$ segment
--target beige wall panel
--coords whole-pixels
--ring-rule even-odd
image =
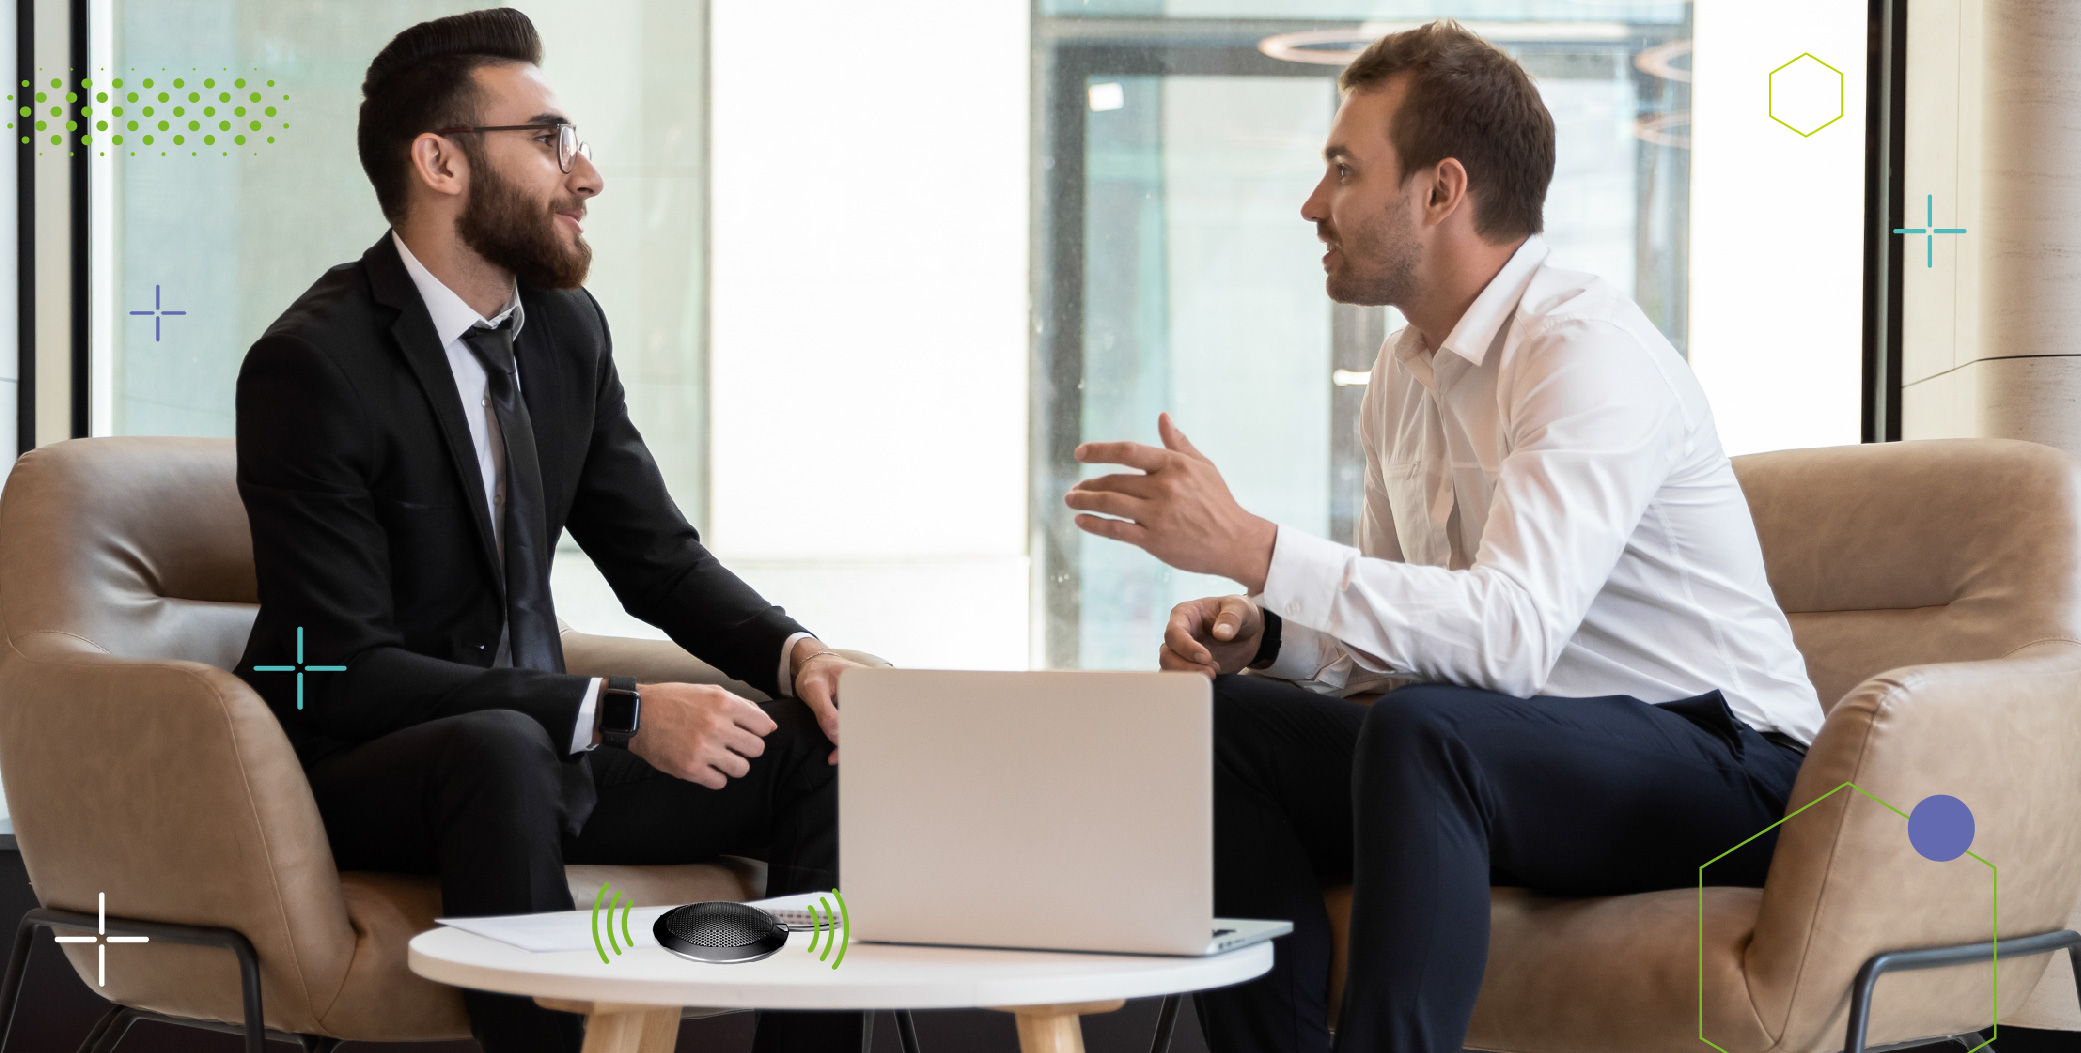
[[[1977,12],[1978,0],[1925,0],[1916,4],[1908,24],[1906,111],[1903,228],[1925,227],[1930,196],[1943,199],[1948,220],[1959,198],[1961,77],[1970,65],[1963,50],[1962,29]],[[1902,253],[1903,382],[1911,385],[1956,367],[1959,277],[1956,246],[1945,245],[1929,267],[1924,236],[1901,233]],[[1904,408],[1904,428],[1912,422],[1913,412]]]
[[[2046,444],[2081,455],[2081,356],[2044,357],[1981,360],[1960,371],[1973,377],[1977,401],[1977,426],[1973,434],[1985,437],[2021,439]]]
[[[1962,371],[1950,371],[1903,387],[1902,439],[1957,438],[1971,436],[1976,423],[1970,378]]]
[[[2081,4],[2068,0],[1916,0],[1909,22],[1904,226],[1965,228],[1964,234],[1937,235],[1932,256],[1923,235],[1903,235],[1903,436],[1988,436],[2022,438],[2081,452],[2081,371],[2081,326],[2081,207],[2081,113],[2071,102],[2081,91]]]
[[[1982,98],[1978,107],[1984,130],[1984,162],[1971,170],[1985,182],[1985,193],[1975,193],[1977,222],[1958,223],[1970,232],[1957,238],[1979,262],[1981,304],[1961,303],[1961,319],[1977,316],[1979,340],[1959,348],[1958,361],[2025,355],[2072,355],[2081,349],[2081,255],[2073,251],[2081,242],[2081,111],[2074,103],[2081,90],[2081,5],[2071,0],[1990,0],[1986,11]]]

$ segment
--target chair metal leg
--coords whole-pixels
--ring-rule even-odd
[[[305,1053],[332,1053],[344,1040],[334,1037],[303,1034],[298,1034],[297,1039]]]
[[[914,1020],[911,1010],[899,1009],[894,1011],[903,1053],[921,1053]]]
[[[0,1051],[4,1049],[21,988],[32,939],[38,929],[63,928],[117,935],[148,937],[151,941],[225,947],[233,952],[239,966],[244,1022],[245,1053],[265,1053],[266,1033],[257,956],[250,942],[240,933],[230,928],[168,924],[70,911],[40,908],[25,912],[20,921],[4,979],[0,979]],[[103,1021],[113,1021],[113,1014]]]
[[[2077,988],[2077,999],[2081,999],[2081,945],[2068,947],[2068,953]]]
[[[1917,970],[1990,961],[1998,947],[2004,957],[2022,957],[2066,949],[2077,968],[2077,984],[2081,984],[2081,933],[2074,930],[2059,930],[2017,939],[1954,945],[1883,953],[1868,959],[1858,971],[1851,992],[1851,1004],[1843,1053],[1867,1053],[1866,1043],[1871,1002],[1877,978],[1887,972]],[[1933,1041],[1951,1036],[1936,1036]]]
[[[102,1016],[97,1019],[78,1047],[78,1053],[105,1053],[115,1044],[107,1040],[107,1035],[118,1026],[119,1020],[121,1030],[127,1032],[129,1012],[128,1007],[118,1004],[110,1004]],[[120,1041],[120,1033],[115,1040]]]
[[[1169,1053],[1180,1007],[1181,996],[1173,994],[1165,997],[1162,1001],[1155,1035],[1151,1048],[1151,1053]]]
[[[877,1012],[869,1010],[862,1013],[861,1053],[873,1053],[873,1036]]]
[[[25,973],[25,967],[34,933],[38,927],[29,917],[24,916],[18,924],[4,976],[0,981],[0,1050],[4,1050]]]

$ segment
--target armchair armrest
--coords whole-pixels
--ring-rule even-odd
[[[2081,754],[2081,641],[2049,640],[2027,645],[2000,659],[1903,667],[1866,680],[1831,711],[1799,774],[1779,837],[1752,941],[1744,952],[1750,999],[1760,1025],[1795,1046],[1840,1035],[1848,1015],[1848,985],[1866,959],[1884,952],[2017,938],[2064,928],[2081,888],[2081,785],[2073,759]],[[1876,989],[1873,1043],[1978,1029],[1994,1018],[1991,963],[1888,976]],[[1941,863],[1922,856],[1909,839],[1907,817],[1921,800],[1938,793],[1957,797],[1973,811],[1976,829],[1968,854]],[[1999,969],[2004,1014],[2030,992],[2049,962],[2048,956],[2002,956]]]
[[[259,951],[269,1023],[317,1020],[343,985],[357,944],[320,816],[301,766],[272,711],[244,682],[223,669],[191,661],[122,659],[67,634],[37,634],[32,657],[17,644],[0,655],[0,766],[23,860],[43,907],[94,914],[103,892],[110,917],[237,930]],[[242,1019],[237,963],[221,948],[156,945],[114,951],[102,994],[113,1001],[191,1015],[204,1010],[231,1021]],[[96,969],[94,948],[68,944],[67,955],[90,983]]]
[[[770,697],[748,684],[728,677],[722,671],[704,662],[670,641],[596,635],[565,628],[561,636],[568,672],[579,675],[596,677],[627,675],[646,683],[669,682],[718,685],[754,701],[767,701]],[[835,652],[864,665],[887,666],[891,663],[865,652],[835,648]]]

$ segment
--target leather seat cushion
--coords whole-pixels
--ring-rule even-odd
[[[1653,1050],[1675,1036],[1693,1036],[1684,1051],[1697,1044],[1698,891],[1683,889],[1615,897],[1573,898],[1543,896],[1516,887],[1491,889],[1491,936],[1483,983],[1465,1042],[1467,1048],[1514,1053],[1595,1053],[1612,1049]],[[1751,1003],[1741,963],[1761,909],[1761,889],[1710,887],[1705,890],[1705,1035],[1729,1051],[1764,1050],[1772,1044]],[[1351,889],[1343,885],[1325,892],[1334,939],[1329,1018],[1334,1024],[1345,980]]]
[[[432,927],[440,911],[439,887],[435,877],[371,872],[342,872],[340,876],[348,914],[357,938],[356,952],[340,996],[323,1016],[326,1033],[354,1036],[357,1041],[431,1041],[469,1037],[468,1022],[457,990],[414,975],[407,966],[406,944],[417,934]],[[572,865],[565,869],[575,902],[588,907],[604,881],[632,895],[636,906],[655,906],[707,900],[756,898],[763,890],[763,865],[732,859],[721,865],[632,866],[612,865]],[[708,1015],[696,1010],[690,1016]]]

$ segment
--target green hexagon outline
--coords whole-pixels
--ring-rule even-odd
[[[1721,1053],[1730,1053],[1704,1036],[1704,873],[1706,868],[1759,837],[1846,788],[1853,789],[1906,819],[1910,819],[1910,815],[1851,782],[1847,781],[1709,860],[1699,867],[1698,906],[1698,1000],[1699,1040]],[[1987,1039],[1965,1053],[1979,1053],[1998,1038],[1999,1016],[1999,969],[1998,867],[1968,849],[1963,853],[1989,867],[1992,874],[1993,930],[1993,951],[1991,962],[1993,977],[1993,1024]]]
[[[1803,52],[1791,60],[1772,70],[1767,77],[1767,96],[1768,114],[1772,120],[1806,138],[1842,119],[1846,109],[1846,97],[1845,78],[1840,70],[1808,52]],[[1801,58],[1810,58],[1837,74],[1839,95],[1838,115],[1809,132],[1802,132],[1797,128],[1776,117],[1774,111],[1774,74],[1797,62]]]

